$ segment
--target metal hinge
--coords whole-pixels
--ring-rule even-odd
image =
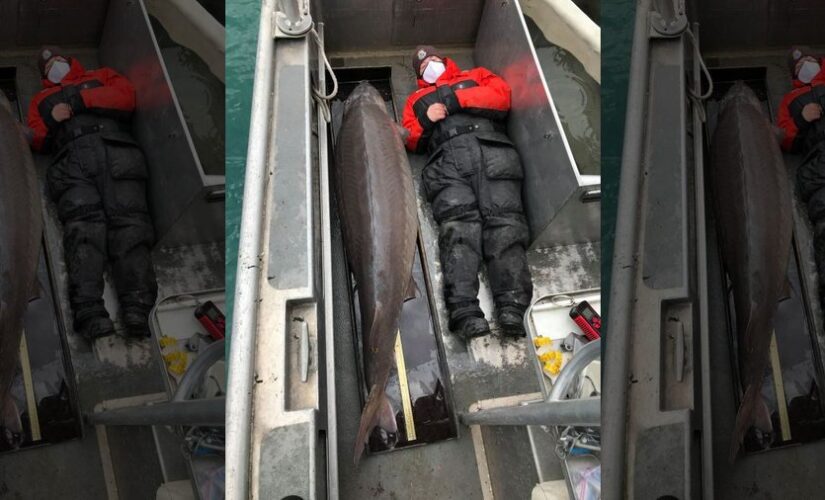
[[[688,22],[686,14],[684,0],[654,0],[652,9],[649,15],[649,21],[650,29],[649,36],[652,38],[665,38],[678,37],[688,26]]]
[[[309,0],[278,0],[274,19],[275,29],[275,38],[293,38],[300,37],[309,32],[312,26],[312,19],[309,9]]]

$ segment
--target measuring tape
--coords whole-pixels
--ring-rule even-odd
[[[401,398],[405,421],[405,428],[408,442],[417,440],[412,408],[412,404],[410,394],[401,338],[400,328],[397,333],[395,345],[395,357],[399,380]]]
[[[40,441],[42,438],[33,380],[32,371],[25,330],[21,334],[20,351],[20,361],[22,372],[31,432],[32,442]]]

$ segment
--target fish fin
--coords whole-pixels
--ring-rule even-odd
[[[768,431],[772,430],[772,426],[768,410],[761,396],[759,388],[755,385],[749,385],[743,398],[737,414],[735,425],[732,437],[729,458],[731,465],[735,460],[744,438],[746,432],[753,424],[764,431]]]
[[[0,109],[6,110],[6,112],[14,117],[14,112],[13,114],[11,103],[6,94],[0,89]]]
[[[382,428],[392,433],[396,433],[398,429],[395,412],[388,398],[384,393],[381,404],[378,416],[378,425]]]
[[[397,426],[393,410],[384,392],[384,388],[374,384],[371,389],[362,413],[354,451],[354,465],[358,465],[369,436],[371,432],[376,426],[380,426],[388,431],[397,432]]]
[[[0,409],[3,409],[0,413],[0,427],[2,427],[4,435],[0,435],[0,438],[6,440],[8,444],[15,448],[19,447],[22,441],[23,435],[23,427],[20,418],[20,412],[10,394],[7,395],[4,400],[0,402]]]
[[[405,143],[410,134],[410,131],[401,125],[397,123],[394,123],[395,128],[396,130],[399,134]]]
[[[35,278],[34,282],[32,284],[32,288],[29,294],[29,302],[37,300],[45,295],[44,290],[39,280]]]
[[[792,286],[790,281],[786,278],[783,283],[783,287],[780,295],[779,302],[786,300],[791,298],[792,294]]]
[[[420,295],[420,291],[413,277],[411,275],[407,289],[405,298],[404,300],[405,302],[416,298]]]
[[[760,393],[756,393],[758,394],[754,410],[754,426],[767,433],[773,431],[773,424],[771,418],[770,411]]]
[[[786,133],[785,129],[775,124],[771,124],[771,129],[776,140],[778,144],[781,144],[785,137]]]

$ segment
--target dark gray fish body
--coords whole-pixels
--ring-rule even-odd
[[[761,395],[762,382],[769,363],[769,352],[778,300],[783,298],[787,290],[786,274],[791,247],[792,229],[791,194],[783,159],[770,124],[757,97],[744,83],[737,82],[726,95],[713,138],[710,173],[724,263],[733,285],[740,375],[745,392],[737,414],[729,458],[734,459],[746,432],[753,424],[765,430],[771,430],[770,417]]]
[[[0,425],[4,424],[2,416],[9,416],[8,391],[17,366],[24,314],[35,289],[35,278],[39,257],[42,228],[42,218],[40,198],[35,168],[30,149],[18,127],[18,123],[12,115],[5,96],[0,93]]]
[[[361,417],[354,458],[357,464],[371,430],[378,425],[391,432],[396,432],[395,417],[384,391],[394,360],[394,348],[400,314],[411,280],[418,226],[416,202],[409,163],[397,126],[388,114],[378,91],[367,83],[361,83],[346,100],[336,151],[335,184],[347,256],[358,287],[366,378],[370,393]]]

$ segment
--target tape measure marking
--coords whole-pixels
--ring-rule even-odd
[[[399,380],[400,392],[405,420],[405,428],[408,441],[413,441],[417,440],[415,426],[413,415],[411,398],[410,394],[401,338],[401,333],[399,328],[396,338],[395,347],[395,357]]]

